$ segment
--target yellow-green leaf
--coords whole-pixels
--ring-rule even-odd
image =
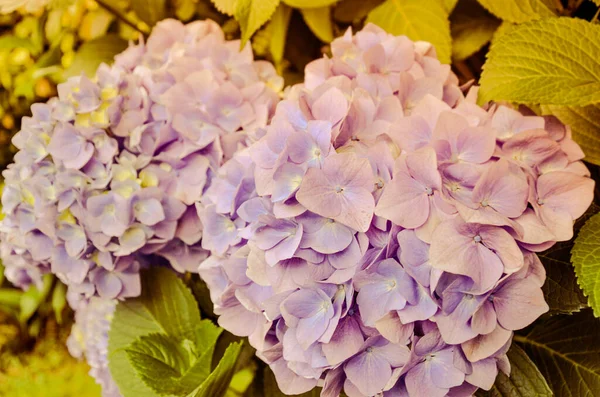
[[[450,63],[451,45],[450,27],[446,10],[440,0],[387,0],[368,14],[367,21],[378,25],[390,33],[396,35],[405,35],[414,40],[424,40],[433,44],[441,62]]]
[[[174,3],[175,10],[175,14],[177,18],[183,21],[188,21],[195,15],[196,11],[197,0],[175,0]]]
[[[303,9],[312,8],[319,8],[332,5],[340,0],[281,0],[286,4],[291,7]]]
[[[333,26],[331,18],[331,7],[322,7],[320,8],[310,8],[301,10],[304,20],[314,34],[322,41],[329,44],[333,39]]]
[[[580,144],[586,155],[585,160],[596,165],[600,165],[600,104],[596,104],[579,107],[575,107],[551,105],[542,105],[542,112],[545,114],[551,114],[555,116],[563,122],[571,127],[573,135],[573,139]]]
[[[79,75],[83,72],[90,77],[94,75],[98,66],[103,62],[108,63],[112,63],[115,55],[124,50],[127,46],[127,42],[115,34],[109,34],[93,40],[83,43],[76,52],[71,66],[64,72],[65,77],[69,77]]]
[[[522,24],[504,34],[492,45],[482,74],[479,98],[482,103],[491,100],[502,100],[520,103],[578,106],[600,102],[600,26],[575,18],[551,18]]]
[[[579,233],[576,239],[572,252],[571,260],[575,268],[578,282],[584,293],[588,298],[588,303],[592,308],[596,317],[600,317],[600,214],[596,214],[592,218],[588,220]]]
[[[456,6],[458,2],[458,0],[443,0],[443,4],[446,10],[449,14],[453,11]]]
[[[269,24],[269,33],[270,35],[269,50],[274,63],[280,74],[281,72],[280,68],[284,53],[287,34],[292,9],[284,4],[282,3],[277,8]]]
[[[87,13],[84,17],[79,27],[79,35],[83,40],[87,41],[98,38],[106,34],[111,23],[114,19],[113,15],[102,8],[97,9],[97,10]]]
[[[279,0],[237,0],[235,6],[235,11],[234,13],[235,19],[239,22],[242,34],[241,37],[241,46],[243,47],[250,38],[263,24],[269,20],[274,13],[279,3]]]
[[[547,17],[551,17],[556,16],[556,0],[551,0],[478,0],[486,9],[499,18],[503,20],[515,23],[521,23]]]
[[[212,2],[219,11],[224,14],[231,16],[233,16],[235,12],[236,4],[237,0],[211,0]]]
[[[454,60],[459,61],[466,59],[480,49],[491,40],[496,30],[500,24],[499,20],[491,15],[474,0],[463,0],[458,5],[450,19],[451,23],[452,43],[452,55]]]

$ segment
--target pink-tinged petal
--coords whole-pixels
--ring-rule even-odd
[[[389,312],[375,323],[375,327],[381,334],[384,337],[391,342],[397,344],[402,344],[406,345],[412,336],[413,335],[414,325],[413,323],[403,324],[396,312]]]
[[[119,295],[123,288],[123,284],[117,275],[111,272],[105,272],[105,271],[97,274],[94,278],[94,284],[96,285],[96,289],[99,295],[104,299],[115,299]]]
[[[533,209],[528,208],[522,215],[515,219],[522,229],[522,233],[519,235],[511,231],[511,235],[518,241],[530,244],[541,244],[555,239],[554,235],[550,231],[539,218],[535,213]]]
[[[501,228],[485,227],[480,232],[483,243],[486,247],[496,253],[502,262],[504,267],[504,272],[508,274],[514,273],[524,266],[524,259],[522,251],[519,248],[515,241],[508,232]]]
[[[548,134],[545,130],[531,130],[516,135],[507,140],[502,146],[502,154],[523,166],[532,168],[540,164],[550,157],[560,151],[560,147]]]
[[[592,202],[595,182],[591,179],[566,172],[557,171],[545,174],[540,176],[537,181],[538,212],[541,218],[548,228],[555,234],[559,241],[568,240],[573,236],[572,222],[583,214]]]
[[[449,348],[436,352],[434,356],[425,365],[431,365],[430,373],[431,377],[431,382],[436,386],[440,388],[449,388],[457,386],[463,383],[465,374],[455,366],[454,355],[455,355],[454,351],[455,347]]]
[[[481,334],[487,334],[491,332],[496,328],[497,324],[497,318],[496,313],[492,304],[488,298],[483,304],[474,314],[471,321],[471,326],[474,332]]]
[[[475,224],[465,224],[459,219],[449,221],[443,222],[434,232],[429,254],[432,267],[451,273],[468,276],[476,283],[477,287],[483,290],[489,289],[500,279],[505,266],[514,266],[516,261],[513,251],[507,254],[507,258],[511,260],[508,264],[504,264],[498,256],[505,253],[499,251],[493,252],[485,245],[489,242],[480,233],[480,226]],[[508,247],[511,251],[519,250],[515,242],[506,231],[500,229],[495,233],[490,231],[491,243],[494,249],[500,249]],[[500,241],[492,241],[496,237]]]
[[[404,117],[400,119],[391,126],[389,134],[394,142],[397,143],[400,148],[408,152],[415,151],[427,145],[431,141],[432,133],[430,126],[427,123],[421,116],[413,116]]]
[[[324,353],[330,366],[335,366],[341,363],[355,354],[359,352],[364,342],[364,338],[359,324],[353,316],[348,316],[340,321],[329,343],[322,344],[323,353]]]
[[[406,157],[406,166],[411,176],[423,185],[432,189],[441,190],[441,177],[438,171],[437,162],[437,156],[435,150],[430,147],[425,147],[413,153],[409,153]]]
[[[509,341],[513,334],[511,331],[507,330],[500,326],[497,326],[493,332],[485,335],[480,335],[461,344],[464,354],[470,362],[476,362],[491,356],[499,350]]]
[[[537,283],[534,280],[526,279],[509,280],[496,291],[492,294],[494,307],[498,317],[498,323],[508,330],[518,330],[527,326],[550,309],[544,299],[543,292]]]
[[[407,273],[411,275],[418,282],[425,287],[429,287],[431,271],[431,267],[429,263],[429,245],[417,238],[413,230],[403,230],[398,233],[397,239],[400,246],[400,261]]]
[[[325,377],[323,388],[321,392],[321,397],[339,397],[342,391],[344,385],[345,377],[343,367],[340,366],[335,368],[328,371]]]
[[[472,372],[465,377],[465,380],[471,384],[485,390],[490,390],[495,382],[496,377],[498,373],[498,369],[495,357],[491,357],[472,364]]]
[[[472,297],[470,298],[464,297],[456,308],[449,315],[439,312],[434,317],[444,341],[449,344],[457,344],[465,342],[478,335],[470,326],[470,321],[473,315],[481,303],[481,297]]]
[[[297,201],[311,211],[325,217],[334,219],[356,230],[364,232],[369,228],[373,216],[374,200],[371,191],[373,187],[374,176],[368,160],[349,153],[328,156],[322,170],[314,168],[308,170],[296,195]]]
[[[346,116],[348,109],[348,102],[342,91],[335,87],[330,88],[317,99],[313,104],[311,109],[313,116],[316,120],[330,121],[333,126],[340,121]]]
[[[474,189],[472,201],[484,207],[489,206],[501,214],[508,217],[513,218],[517,217],[522,214],[527,206],[527,200],[529,192],[529,187],[524,174],[518,169],[515,170],[506,160],[501,159],[487,168]]]
[[[302,243],[303,247],[308,247],[322,254],[333,254],[342,251],[348,247],[353,240],[354,233],[351,229],[344,225],[331,219],[328,219],[323,222],[322,227],[313,233],[305,233]]]
[[[375,209],[375,214],[389,220],[403,227],[413,229],[424,224],[429,215],[430,205],[426,187],[408,175],[403,173],[399,173],[383,188],[383,193],[379,200]]]
[[[344,370],[349,380],[366,396],[373,396],[382,391],[386,385],[392,374],[392,368],[390,364],[382,355],[378,354],[375,348],[368,348],[365,352],[356,356],[345,364]]]
[[[288,236],[276,245],[267,251],[265,255],[265,258],[268,264],[272,266],[279,262],[279,261],[292,258],[297,250],[303,235],[302,225],[301,224],[291,232],[292,234]]]
[[[302,377],[296,374],[287,367],[287,362],[282,358],[270,364],[271,369],[275,375],[278,387],[284,393],[290,395],[302,394],[311,390],[317,385],[318,379],[311,379]]]
[[[459,160],[474,163],[483,163],[490,159],[495,149],[496,143],[495,137],[491,134],[490,134],[488,129],[481,127],[469,127],[457,135],[455,144],[457,151],[457,156]]]
[[[332,254],[328,255],[327,259],[328,259],[330,264],[337,270],[355,269],[359,264],[363,254],[358,243],[356,239],[353,238],[349,246],[342,251]]]
[[[427,361],[416,366],[409,370],[405,378],[406,386],[409,396],[411,396],[443,397],[447,395],[449,388],[439,388],[431,382],[431,369]]]

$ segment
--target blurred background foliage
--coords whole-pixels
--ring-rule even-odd
[[[462,83],[479,80],[490,48],[504,36],[526,22],[562,16],[579,18],[598,23],[600,0],[173,0],[0,0],[0,153],[0,169],[4,169],[16,151],[9,141],[19,128],[21,117],[28,115],[32,103],[45,101],[57,94],[56,86],[68,77],[85,73],[91,75],[101,62],[108,62],[127,46],[127,42],[147,36],[156,22],[168,17],[186,21],[210,18],[220,24],[229,39],[241,39],[241,45],[251,44],[255,57],[272,61],[288,85],[302,82],[305,64],[330,52],[329,43],[351,27],[357,31],[367,22],[373,22],[394,34],[405,34],[414,40],[427,40],[434,44],[441,60],[450,64]],[[72,314],[66,304],[64,286],[49,275],[42,285],[24,292],[13,288],[5,281],[0,264],[0,396],[36,397],[41,395],[50,397],[99,396],[99,387],[87,376],[88,366],[70,357],[65,346],[72,322]],[[600,109],[597,103],[574,107],[539,103],[525,103],[538,112],[553,113],[563,121],[572,125],[574,135],[588,155],[588,161],[600,164]],[[277,394],[271,373],[259,364],[238,373],[228,391],[228,396],[254,396]],[[571,242],[567,248],[541,257],[552,279],[555,263],[565,264],[557,277],[574,285],[570,290],[579,291],[570,263]],[[206,305],[206,291],[199,291],[193,286],[203,312],[210,313],[210,304]],[[592,168],[593,175],[598,181],[598,169]],[[253,376],[264,370],[264,376]]]

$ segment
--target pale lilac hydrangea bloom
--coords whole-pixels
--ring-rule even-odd
[[[13,163],[4,172],[5,184],[2,200],[5,217],[0,226],[1,254],[7,277],[21,288],[40,281],[44,273],[52,272],[72,288],[87,297],[98,296],[108,299],[120,299],[140,295],[139,269],[151,263],[169,265],[179,272],[196,271],[198,264],[209,255],[201,246],[202,230],[194,205],[200,199],[219,167],[237,148],[247,145],[248,133],[265,125],[274,110],[283,82],[268,62],[254,61],[250,46],[239,52],[239,41],[226,41],[220,27],[212,21],[200,21],[185,25],[173,19],[158,23],[146,43],[131,46],[117,57],[112,68],[101,64],[93,80],[83,76],[72,78],[58,87],[58,96],[47,103],[32,105],[32,117],[23,118],[22,129],[12,140],[19,150]]]
[[[75,316],[75,322],[72,328],[71,333],[67,341],[67,346],[71,355],[79,359],[85,359],[90,367],[90,374],[102,388],[102,397],[122,397],[111,375],[108,366],[108,334],[116,305],[118,301],[93,297],[88,300],[79,300],[74,304]]]
[[[248,336],[259,357],[270,365],[284,394],[299,394],[323,385],[322,396],[335,397],[343,390],[350,397],[386,396],[468,396],[478,388],[490,389],[499,370],[510,372],[506,354],[514,331],[525,327],[549,309],[541,291],[546,272],[535,253],[572,237],[573,222],[591,205],[594,184],[581,160],[583,153],[571,138],[569,129],[552,118],[541,118],[497,104],[482,108],[475,104],[476,88],[464,96],[449,68],[438,63],[430,46],[387,34],[371,24],[353,36],[350,32],[332,43],[332,56],[307,65],[305,84],[291,89],[257,142],[242,150],[220,169],[217,177],[196,207],[204,228],[203,247],[212,253],[200,266],[200,274],[208,284],[220,325],[237,335]]]

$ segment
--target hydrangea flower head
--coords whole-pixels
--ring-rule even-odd
[[[1,224],[1,254],[8,279],[22,287],[41,281],[41,274],[52,272],[73,289],[88,297],[95,295],[108,299],[118,299],[140,295],[139,269],[151,263],[169,265],[179,272],[194,271],[208,253],[200,244],[203,231],[194,205],[202,196],[220,166],[238,147],[246,145],[249,133],[266,124],[274,109],[283,82],[269,63],[254,60],[249,46],[240,53],[239,42],[227,42],[219,26],[210,20],[185,24],[167,19],[158,24],[146,43],[132,45],[117,57],[112,68],[102,64],[92,80],[84,76],[72,78],[58,87],[58,96],[47,103],[32,105],[32,117],[25,118],[13,142],[19,149],[14,162],[4,173],[6,184],[2,197],[3,210],[6,215]]]
[[[572,236],[573,222],[592,202],[594,184],[581,160],[583,153],[570,137],[570,130],[552,118],[543,118],[498,105],[480,107],[475,104],[476,88],[464,95],[448,67],[439,63],[429,45],[390,35],[371,24],[353,36],[350,32],[332,43],[333,56],[307,65],[305,85],[293,87],[257,141],[227,162],[196,207],[205,231],[201,246],[212,253],[200,266],[200,274],[207,281],[220,325],[239,336],[248,336],[259,357],[270,365],[284,394],[299,394],[322,385],[322,396],[338,396],[342,389],[349,397],[470,395],[478,388],[490,389],[499,370],[509,373],[510,368],[506,355],[514,331],[527,326],[548,309],[541,290],[546,273],[535,253]]]

